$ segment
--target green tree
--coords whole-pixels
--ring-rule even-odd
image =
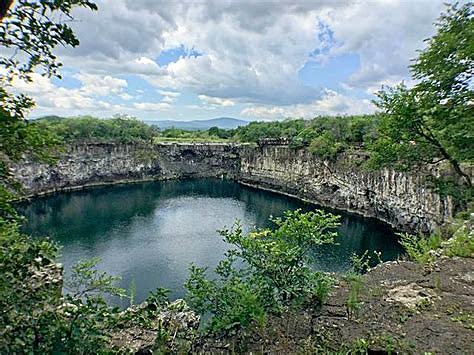
[[[13,198],[14,191],[19,187],[13,180],[9,170],[8,165],[11,160],[18,160],[22,154],[27,153],[37,158],[47,158],[50,154],[49,148],[59,143],[50,132],[40,129],[26,120],[26,115],[34,106],[34,102],[31,98],[21,94],[17,95],[13,94],[12,85],[13,80],[31,80],[33,73],[37,72],[46,76],[59,76],[58,70],[61,64],[53,53],[54,49],[59,45],[75,47],[80,43],[67,22],[73,19],[72,12],[75,7],[85,7],[93,10],[97,9],[96,5],[88,0],[65,0],[61,1],[47,0],[33,1],[19,0],[9,9],[9,3],[2,8],[2,16],[0,24],[0,45],[3,50],[0,56],[0,63],[5,71],[0,76],[0,222],[18,218],[8,202]]]
[[[435,163],[446,160],[468,188],[472,186],[470,176],[462,169],[461,161],[474,162],[474,97],[472,77],[474,70],[474,27],[473,4],[469,3],[462,6],[451,5],[436,24],[437,34],[427,40],[427,46],[410,67],[414,78],[418,83],[411,88],[407,88],[403,83],[393,88],[384,88],[377,94],[378,98],[375,103],[382,111],[378,132],[379,136],[373,143],[371,147],[373,151],[371,162],[376,166],[385,166],[396,165],[402,168],[408,168],[420,163]]]
[[[59,62],[52,52],[57,45],[77,46],[79,42],[66,21],[72,20],[72,10],[77,7],[84,7],[94,10],[97,6],[88,0],[46,0],[32,1],[20,0],[10,8],[11,0],[0,7],[0,43],[4,56],[0,57],[0,62],[4,69],[0,78],[0,293],[0,353],[88,353],[105,351],[107,337],[104,330],[116,315],[100,296],[82,299],[69,296],[61,297],[62,269],[55,263],[57,247],[47,240],[33,239],[20,232],[19,218],[10,202],[18,186],[10,174],[8,166],[12,160],[18,160],[25,152],[36,158],[46,159],[50,157],[49,149],[59,142],[47,131],[38,129],[37,125],[29,123],[26,119],[27,112],[34,106],[34,101],[24,95],[13,95],[12,84],[15,80],[31,80],[34,72],[49,76],[58,76]],[[90,290],[109,292],[115,290],[110,283],[114,280],[88,270],[92,265],[88,264],[74,271],[82,273],[81,280],[86,280]]]

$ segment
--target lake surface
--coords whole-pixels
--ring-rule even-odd
[[[221,240],[217,231],[225,227],[230,227],[236,219],[240,220],[247,231],[253,228],[270,226],[269,216],[281,216],[285,210],[301,208],[306,211],[316,209],[320,207],[278,194],[242,186],[236,182],[214,179],[199,179],[143,183],[93,188],[77,192],[63,193],[36,199],[20,208],[28,220],[26,231],[36,236],[49,236],[62,246],[60,260],[64,265],[67,276],[71,266],[80,260],[96,257],[101,257],[100,270],[123,277],[119,285],[125,288],[136,285],[136,302],[144,300],[149,292],[159,287],[171,288],[173,298],[184,296],[185,291],[182,286],[187,277],[190,263],[214,268],[229,246]],[[393,260],[403,252],[393,231],[387,226],[375,220],[340,212],[336,212],[342,215],[342,223],[339,229],[338,245],[321,247],[314,250],[317,260],[315,266],[318,270],[340,272],[349,270],[351,253],[361,254],[365,251],[381,251],[383,260]]]

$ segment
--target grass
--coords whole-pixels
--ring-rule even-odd
[[[362,289],[363,284],[362,280],[362,276],[360,274],[352,273],[348,273],[345,278],[349,285],[349,294],[346,303],[347,310],[349,318],[357,314],[361,307],[361,297],[360,297]]]

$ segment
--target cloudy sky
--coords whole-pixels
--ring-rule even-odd
[[[288,117],[313,117],[320,114],[352,114],[373,112],[371,99],[380,86],[409,80],[408,64],[423,45],[423,40],[434,33],[433,23],[444,7],[441,0],[375,0],[345,1],[341,0],[285,1],[208,1],[98,0],[99,11],[93,13],[84,10],[76,11],[73,26],[82,44],[74,49],[59,48],[58,53],[64,65],[61,80],[38,77],[29,85],[17,83],[20,89],[29,93],[37,100],[38,107],[32,113],[33,117],[47,114],[68,115],[91,114],[103,118],[118,113],[130,114],[146,120],[157,119],[188,120],[227,116],[253,120],[270,120]]]

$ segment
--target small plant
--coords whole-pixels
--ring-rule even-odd
[[[369,341],[363,338],[358,338],[360,339],[356,339],[352,344],[351,353],[354,354],[368,354],[369,346],[370,345]]]
[[[168,330],[162,325],[162,321],[160,319],[158,326],[157,333],[154,344],[153,349],[153,353],[156,354],[164,354],[168,353],[168,342],[170,338],[170,336]]]
[[[373,252],[373,256],[369,255],[369,253],[367,250],[361,255],[354,253],[352,254],[351,259],[352,272],[359,274],[365,274],[370,268],[375,266],[383,262],[381,258],[381,252],[375,251]]]
[[[349,294],[346,303],[348,318],[352,318],[353,316],[357,314],[361,307],[360,295],[361,293],[363,283],[362,280],[362,276],[356,273],[351,272],[346,275],[345,278],[349,285]]]
[[[72,267],[72,274],[69,279],[65,283],[65,287],[74,298],[79,298],[90,295],[107,293],[113,295],[121,297],[125,297],[126,293],[124,289],[115,286],[116,281],[120,280],[120,277],[116,276],[111,276],[104,272],[101,272],[96,269],[96,265],[100,262],[100,258],[92,258],[87,260],[78,262],[77,264]]]
[[[464,313],[463,311],[459,311],[457,315],[450,318],[453,322],[457,322],[461,324],[467,329],[474,330],[474,316],[469,313]]]
[[[403,314],[401,315],[400,315],[399,319],[402,324],[407,322],[410,316],[407,314]]]
[[[384,338],[385,346],[385,350],[388,355],[389,355],[393,354],[395,350],[396,340],[391,336],[385,336]]]
[[[130,306],[133,306],[135,301],[136,293],[136,286],[135,281],[133,278],[132,280],[129,287],[129,296]]]

